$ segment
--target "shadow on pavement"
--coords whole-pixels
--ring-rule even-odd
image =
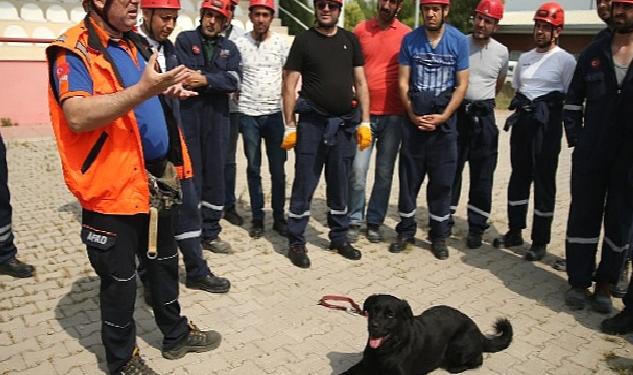
[[[99,292],[100,280],[98,276],[85,276],[76,280],[71,286],[71,290],[61,298],[55,308],[55,318],[66,332],[72,337],[76,338],[85,349],[95,355],[100,370],[107,373],[107,367],[104,349],[101,338],[101,316],[99,306]],[[162,346],[162,336],[155,323],[150,307],[145,304],[142,297],[144,292],[138,287],[134,318],[136,323],[137,338],[141,338],[151,346],[161,351]]]
[[[65,212],[72,213],[75,221],[77,222],[81,222],[82,214],[82,209],[77,200],[73,200],[58,208],[58,212]]]
[[[332,367],[332,375],[338,375],[344,372],[357,363],[362,359],[362,353],[347,353],[335,352],[331,352],[326,355],[330,362],[330,366]]]

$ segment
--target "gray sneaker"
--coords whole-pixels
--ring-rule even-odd
[[[378,243],[382,242],[384,238],[383,237],[380,231],[380,225],[376,224],[367,224],[367,239],[368,239],[370,243]]]
[[[361,228],[361,226],[357,224],[350,224],[349,227],[347,234],[347,238],[349,243],[355,243],[358,239]]]
[[[597,282],[594,293],[590,300],[592,309],[599,313],[606,314],[610,314],[613,309],[613,305],[610,293],[607,286],[599,285]]]
[[[584,309],[589,297],[589,293],[587,289],[583,288],[572,287],[565,292],[565,304],[573,311],[580,310]]]

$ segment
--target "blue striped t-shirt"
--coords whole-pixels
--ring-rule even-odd
[[[402,42],[399,57],[399,64],[410,66],[410,92],[429,92],[437,95],[456,86],[456,72],[468,69],[469,65],[469,49],[467,37],[452,25],[444,24],[445,29],[441,39],[435,48],[431,46],[423,26],[419,27],[405,36]]]

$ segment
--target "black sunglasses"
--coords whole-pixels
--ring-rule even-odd
[[[341,4],[337,2],[320,1],[315,3],[316,8],[320,10],[324,10],[326,7],[330,10],[340,10],[342,6],[341,5]]]

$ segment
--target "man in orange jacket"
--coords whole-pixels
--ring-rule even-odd
[[[83,3],[89,14],[81,23],[69,29],[47,48],[49,67],[49,106],[66,184],[82,205],[82,237],[91,264],[101,279],[100,298],[103,342],[110,374],[156,374],[139,356],[135,340],[134,305],[136,294],[136,272],[135,257],[148,257],[147,268],[149,281],[152,285],[153,310],[157,324],[164,336],[162,355],[169,359],[181,358],[189,351],[201,352],[216,348],[222,340],[218,332],[199,330],[180,314],[178,299],[178,253],[173,231],[174,212],[179,200],[179,178],[191,177],[191,164],[174,116],[161,95],[166,90],[187,78],[189,74],[183,65],[163,73],[155,71],[157,56],[142,45],[140,36],[132,31],[138,14],[138,2],[124,2],[113,0],[88,0]],[[148,252],[149,245],[157,252]]]

